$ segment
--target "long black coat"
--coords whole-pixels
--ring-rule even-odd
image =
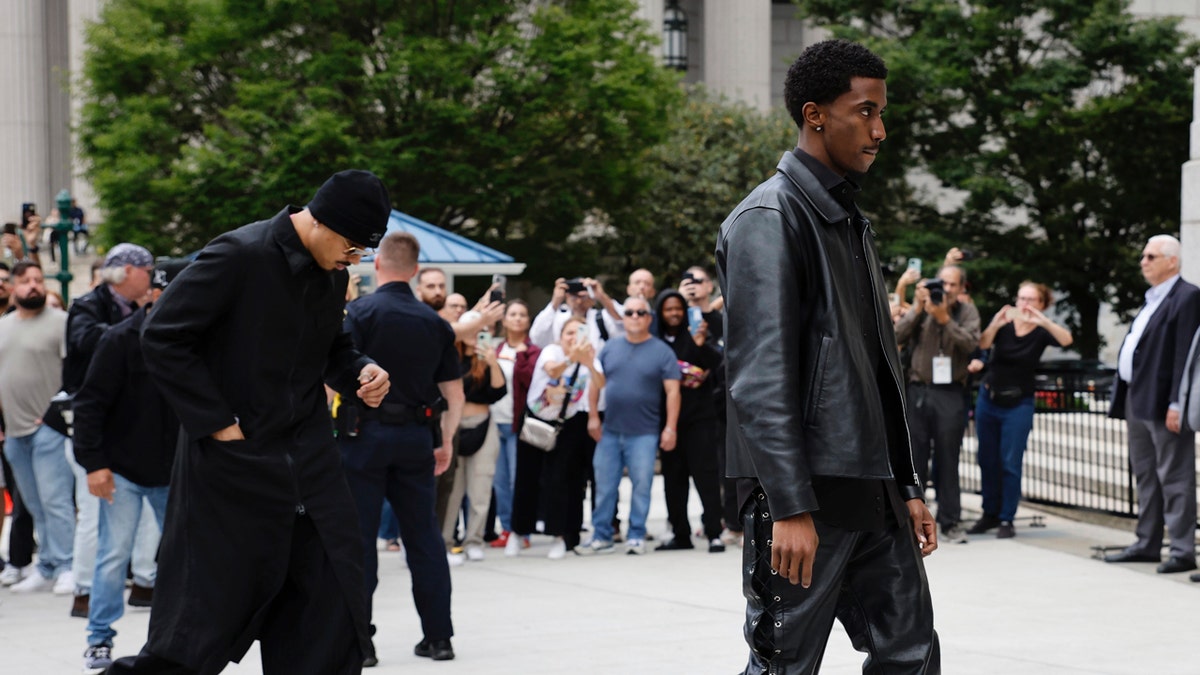
[[[357,517],[334,440],[322,382],[352,394],[359,371],[371,361],[354,349],[349,337],[341,329],[348,274],[322,271],[305,250],[288,216],[298,210],[290,206],[270,220],[250,224],[214,239],[171,284],[149,315],[142,332],[144,356],[150,373],[178,415],[184,431],[174,466],[147,647],[152,653],[206,673],[219,671],[229,660],[239,660],[256,637],[269,605],[282,586],[289,563],[292,528],[299,512],[310,517],[333,564],[365,653],[369,643]],[[218,443],[210,435],[237,420],[247,440]]]

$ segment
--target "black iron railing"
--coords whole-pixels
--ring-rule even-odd
[[[1110,370],[1081,373],[1055,371],[1039,372],[1035,397],[1036,412],[1024,459],[1022,486],[1023,499],[1033,502],[1085,509],[1132,517],[1138,513],[1133,479],[1128,462],[1125,421],[1108,418],[1109,395],[1113,374]],[[977,461],[974,424],[972,419],[965,436],[960,466],[962,489],[979,492],[981,485]]]

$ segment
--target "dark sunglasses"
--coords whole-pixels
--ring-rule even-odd
[[[640,317],[644,317],[650,314],[650,311],[645,309],[625,309],[624,312],[624,316],[629,317],[637,316]]]

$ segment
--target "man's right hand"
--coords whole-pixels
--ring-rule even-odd
[[[100,469],[87,474],[87,480],[89,493],[94,496],[105,500],[112,504],[115,490],[115,484],[112,472],[108,469]]]
[[[771,566],[777,573],[786,577],[793,585],[799,584],[806,588],[811,587],[813,567],[819,539],[810,513],[803,513],[773,522],[771,549]]]
[[[556,279],[552,294],[551,305],[556,308],[560,306],[565,301],[567,290],[567,286],[566,279],[561,277]]]
[[[434,450],[435,463],[434,476],[441,476],[449,467],[452,455],[452,446],[448,443]]]
[[[211,436],[214,440],[225,442],[243,440],[246,439],[238,422],[230,426],[214,432]]]
[[[929,291],[921,282],[914,291],[914,299],[912,303],[912,310],[919,314],[923,313],[926,305],[929,299]]]

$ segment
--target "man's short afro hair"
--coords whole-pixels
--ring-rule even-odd
[[[784,84],[784,99],[788,110],[798,127],[803,127],[802,108],[807,103],[828,104],[850,89],[850,80],[855,77],[886,79],[888,72],[883,60],[862,45],[844,40],[837,39],[819,42],[807,48],[789,68]]]

